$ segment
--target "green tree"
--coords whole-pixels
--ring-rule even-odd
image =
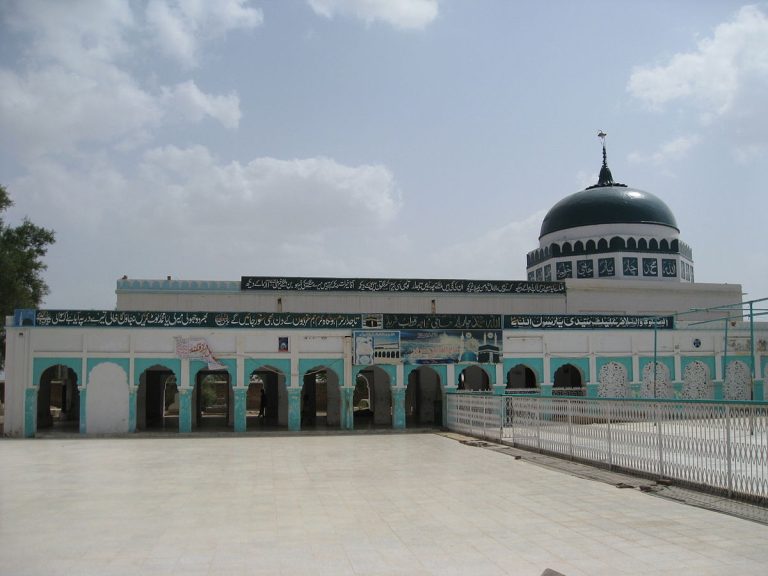
[[[36,225],[26,218],[17,226],[6,225],[3,215],[13,203],[5,188],[0,184],[0,319],[2,319],[0,331],[0,367],[4,366],[5,354],[5,317],[12,314],[16,308],[35,308],[39,306],[43,298],[48,292],[48,287],[42,277],[42,273],[47,267],[41,259],[46,255],[48,247],[55,242],[54,232]]]

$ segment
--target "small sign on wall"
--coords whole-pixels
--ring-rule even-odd
[[[289,352],[289,338],[287,337],[279,337],[278,340],[278,351],[281,352]]]

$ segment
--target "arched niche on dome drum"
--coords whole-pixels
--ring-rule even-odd
[[[632,250],[636,250],[637,248],[637,242],[635,238],[629,238],[627,241],[627,249]]]
[[[584,252],[584,245],[582,241],[577,241],[574,245],[574,254],[583,254]]]
[[[607,251],[608,249],[608,241],[603,238],[598,241],[597,247],[598,251]]]
[[[650,251],[657,251],[659,250],[659,246],[658,241],[654,238],[655,239],[651,239],[648,246]]]
[[[660,251],[669,252],[669,243],[666,239],[662,239],[659,243],[659,247]]]
[[[565,255],[569,255],[573,253],[573,248],[570,242],[564,242],[562,246],[562,254]]]
[[[594,240],[587,240],[585,248],[588,254],[596,251],[596,245]]]
[[[640,250],[647,250],[648,248],[648,244],[646,240],[647,239],[641,238],[638,242],[637,248]]]
[[[614,251],[625,250],[626,246],[624,239],[620,237],[613,237],[610,241],[610,249]]]
[[[556,257],[561,255],[561,250],[559,245],[555,243],[554,243],[550,245],[550,252],[553,257]]]
[[[679,244],[679,239],[675,239],[671,241],[670,248],[672,252],[677,253],[678,253],[680,249]]]

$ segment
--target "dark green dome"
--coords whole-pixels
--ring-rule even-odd
[[[653,224],[667,226],[679,231],[674,215],[664,202],[653,194],[619,185],[609,185],[607,186],[593,187],[573,194],[561,200],[551,208],[543,220],[539,238],[556,231],[583,226],[607,224]]]

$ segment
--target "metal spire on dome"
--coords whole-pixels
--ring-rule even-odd
[[[589,189],[611,186],[615,186],[626,187],[626,185],[614,182],[612,174],[607,164],[607,156],[605,144],[606,133],[600,130],[597,135],[601,139],[602,145],[602,151],[603,161],[599,176],[598,183],[585,189]]]

